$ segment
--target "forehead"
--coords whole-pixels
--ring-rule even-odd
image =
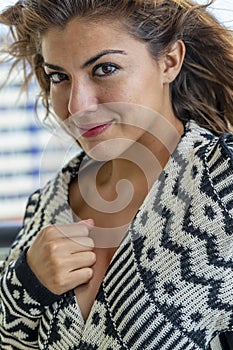
[[[55,60],[58,64],[65,59],[68,64],[69,59],[74,61],[74,56],[77,64],[81,64],[91,56],[96,55],[99,51],[112,49],[123,50],[129,55],[133,56],[138,55],[147,55],[148,51],[145,44],[132,37],[127,31],[123,23],[119,21],[115,20],[111,22],[109,21],[90,21],[83,19],[79,19],[75,18],[67,24],[67,26],[63,29],[55,27],[48,30],[42,37],[42,54],[45,60],[52,62]]]
[[[116,20],[111,22],[109,21],[90,21],[86,19],[81,18],[75,18],[67,24],[65,28],[53,27],[47,30],[47,31],[42,37],[42,46],[49,42],[52,47],[62,43],[64,45],[71,46],[78,43],[81,46],[86,46],[90,44],[94,45],[98,39],[98,43],[105,42],[109,40],[114,41],[123,39],[125,40],[129,39],[133,39],[127,32],[123,24]]]

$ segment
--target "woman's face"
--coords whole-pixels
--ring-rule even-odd
[[[87,153],[93,152],[93,157],[106,159],[117,157],[124,152],[135,141],[147,146],[149,132],[158,118],[169,121],[172,125],[178,123],[172,111],[169,95],[169,87],[166,64],[163,59],[156,61],[150,54],[145,44],[136,40],[127,33],[119,22],[90,22],[83,19],[75,19],[68,23],[64,30],[57,28],[50,29],[42,39],[42,53],[45,61],[44,68],[50,79],[51,85],[50,89],[53,108],[56,114],[65,124],[67,129],[78,141]]]

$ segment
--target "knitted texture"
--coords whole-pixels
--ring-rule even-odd
[[[88,319],[84,322],[73,291],[58,297],[42,286],[27,265],[25,257],[26,251],[41,228],[49,224],[68,224],[73,222],[72,211],[68,204],[68,190],[70,182],[77,175],[80,164],[87,157],[83,154],[73,160],[60,172],[56,178],[30,197],[25,214],[24,226],[13,245],[9,256],[3,265],[2,271],[0,295],[1,308],[0,321],[0,341],[1,349],[88,350],[142,350],[201,350],[205,349],[220,350],[226,349],[221,333],[233,330],[233,155],[233,135],[224,135],[219,138],[191,121],[186,127],[185,133],[167,164],[145,199],[122,242],[112,260],[99,290]]]

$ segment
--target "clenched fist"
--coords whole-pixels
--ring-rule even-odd
[[[89,237],[89,232],[94,225],[94,221],[90,219],[78,223],[63,225],[53,225],[45,227],[38,235],[29,249],[27,253],[27,261],[30,268],[42,284],[49,290],[55,294],[60,295],[81,285],[87,283],[91,279],[93,274],[92,267],[96,260],[96,256],[93,251],[94,247],[94,241]]]

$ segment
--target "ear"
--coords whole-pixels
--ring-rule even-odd
[[[163,82],[168,84],[175,80],[175,79],[178,75],[182,67],[182,66],[184,59],[186,50],[184,42],[182,40],[178,40],[170,47],[168,51],[162,58],[162,64]]]

